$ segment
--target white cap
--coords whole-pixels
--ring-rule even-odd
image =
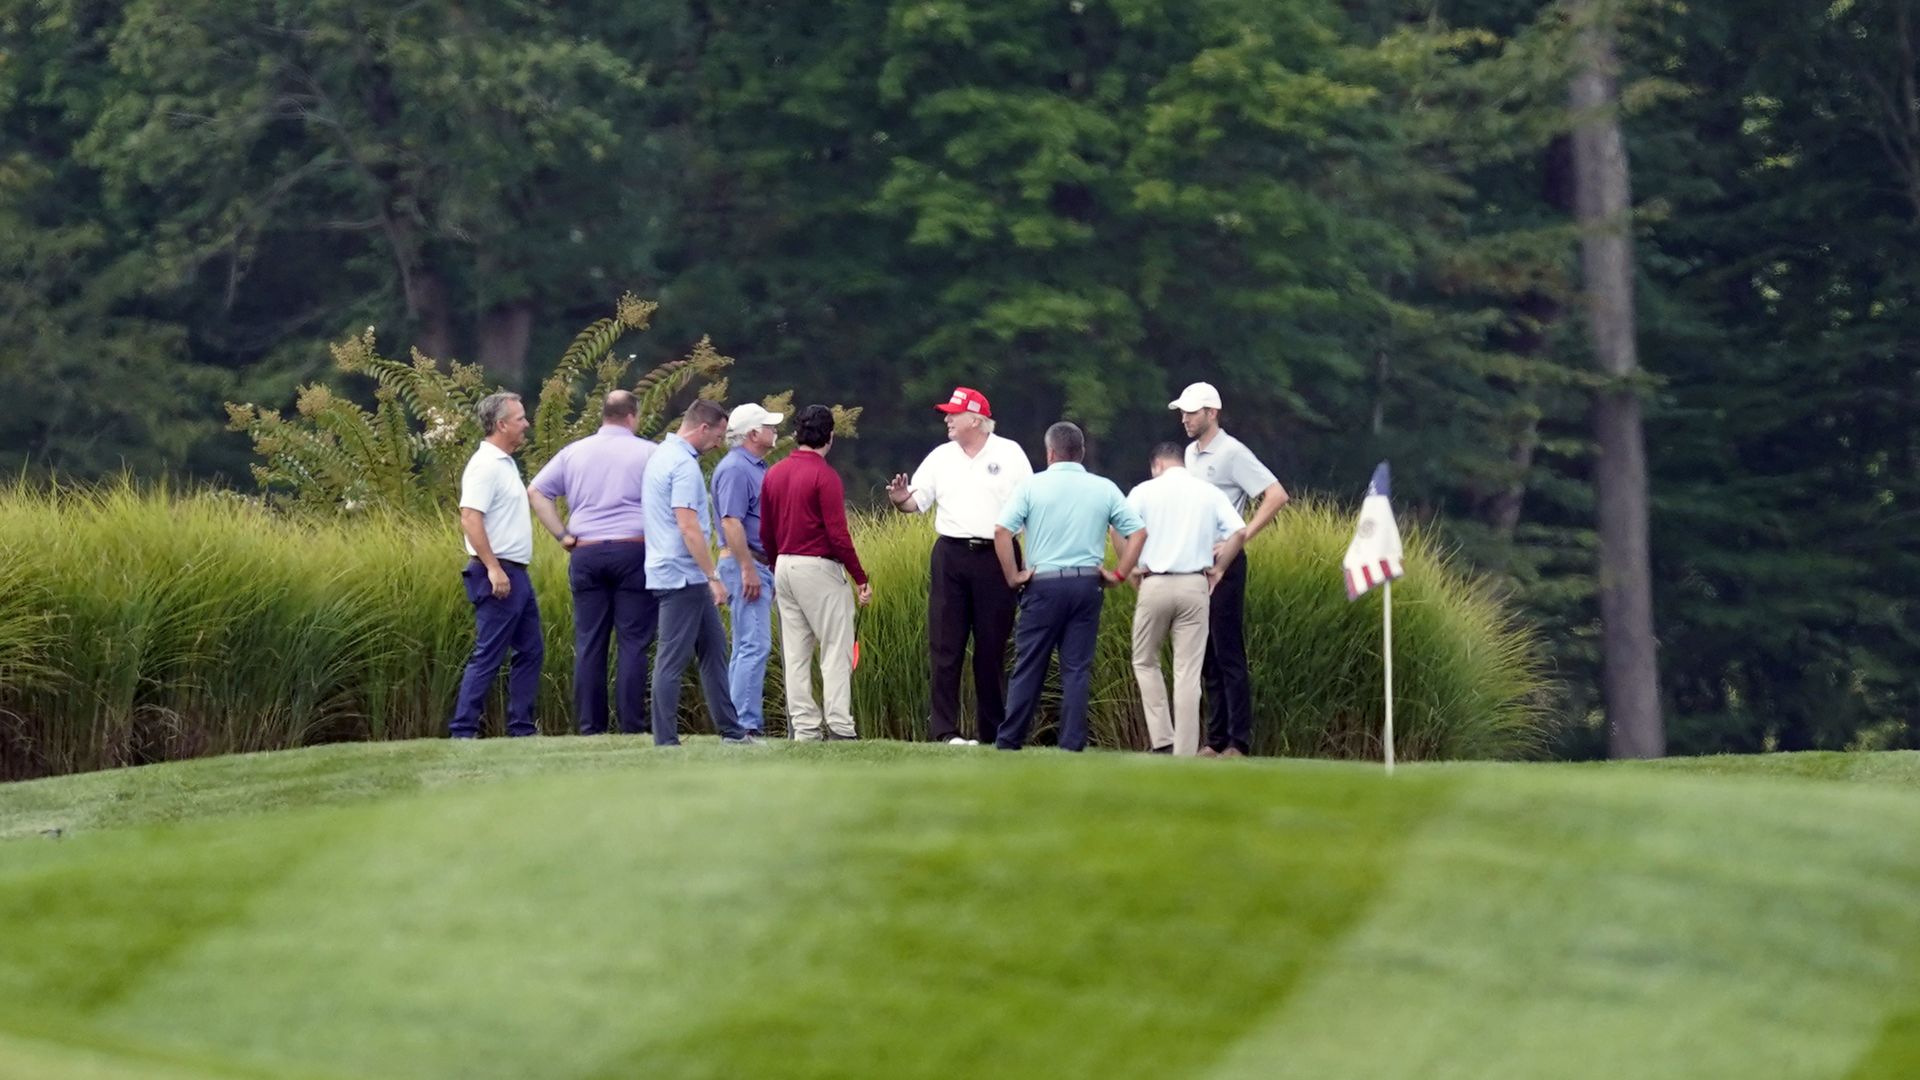
[[[1191,412],[1206,408],[1218,409],[1222,407],[1220,395],[1212,384],[1205,382],[1196,382],[1187,386],[1178,398],[1169,403],[1170,409],[1186,412]]]
[[[727,430],[729,435],[743,435],[761,426],[768,425],[777,426],[784,420],[784,414],[769,412],[759,404],[750,403],[737,406],[730,413]]]

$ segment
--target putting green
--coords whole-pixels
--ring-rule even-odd
[[[1124,755],[998,754],[884,744],[654,750],[629,739],[549,739],[526,743],[357,745],[0,787],[0,976],[0,1076],[549,1076],[1884,1077],[1920,1075],[1920,771],[1901,754],[1863,783],[1808,781],[1834,767],[1814,759],[1744,778],[1667,767],[1457,766],[1412,768],[1389,780],[1364,767],[1301,763],[1213,763]]]

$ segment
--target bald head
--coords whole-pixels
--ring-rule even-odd
[[[603,420],[608,423],[627,424],[636,417],[638,404],[636,396],[628,390],[616,389],[608,394],[604,400],[602,410]]]

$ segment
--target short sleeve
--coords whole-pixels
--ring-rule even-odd
[[[570,445],[561,449],[535,476],[530,487],[549,499],[559,498],[565,495]]]
[[[1143,521],[1129,499],[1122,496],[1116,485],[1109,484],[1110,491],[1109,524],[1123,536],[1130,536],[1144,527]]]
[[[720,518],[730,517],[743,521],[747,518],[751,491],[751,481],[745,470],[738,468],[726,468],[716,472],[713,487],[713,513]]]
[[[704,508],[706,494],[698,464],[693,467],[680,466],[672,469],[670,473],[669,500],[670,506],[675,509],[684,508],[698,511]]]
[[[1029,458],[1024,450],[1016,444],[1011,444],[1011,452],[1008,456],[1012,464],[1012,473],[1023,480],[1034,475]]]
[[[476,454],[468,463],[463,472],[459,506],[464,509],[473,509],[484,513],[491,509],[494,486],[490,462]]]
[[[1217,488],[1207,485],[1213,494],[1213,505],[1216,517],[1216,538],[1223,538],[1240,529],[1245,527],[1245,521],[1235,509],[1231,500]]]
[[[1137,516],[1143,513],[1144,501],[1141,496],[1141,491],[1144,484],[1134,486],[1125,497],[1127,505]]]
[[[1030,510],[1030,480],[1024,480],[1014,488],[1003,509],[997,524],[1010,532],[1017,533],[1023,529]]]
[[[1258,496],[1277,481],[1277,477],[1248,449],[1242,445],[1233,457],[1231,476],[1234,483],[1251,498]]]

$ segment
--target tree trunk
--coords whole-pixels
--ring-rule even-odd
[[[490,373],[508,385],[519,385],[524,378],[534,314],[531,302],[523,300],[500,304],[486,310],[480,318],[477,360]]]
[[[1603,629],[1603,693],[1608,718],[1610,753],[1615,758],[1654,758],[1665,754],[1652,609],[1648,531],[1648,492],[1640,397],[1633,381],[1639,370],[1635,334],[1629,169],[1619,122],[1613,8],[1610,0],[1582,0],[1574,6],[1579,54],[1570,93],[1576,125],[1573,135],[1577,216],[1582,230],[1582,267],[1592,348],[1609,384],[1596,393],[1593,409],[1597,456],[1595,472],[1599,542],[1599,595]]]
[[[1511,386],[1518,400],[1507,455],[1511,469],[1508,484],[1479,498],[1479,512],[1502,542],[1510,545],[1517,531],[1528,490],[1527,483],[1540,442],[1539,428],[1540,416],[1538,387],[1527,382]],[[1548,353],[1550,328],[1562,317],[1562,304],[1547,293],[1536,291],[1521,297],[1513,306],[1510,318],[1514,328],[1500,337],[1502,347],[1531,361]]]
[[[407,276],[407,307],[415,325],[415,347],[428,356],[444,362],[453,359],[454,344],[451,302],[445,282],[435,271],[423,264],[411,268]]]

